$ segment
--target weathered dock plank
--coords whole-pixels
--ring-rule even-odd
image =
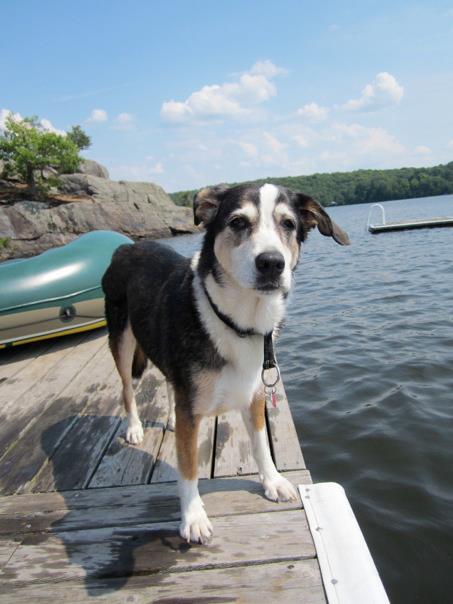
[[[0,349],[0,384],[4,383],[7,379],[15,377],[17,380],[19,372],[37,357],[49,350],[55,343],[55,341],[47,340],[44,342],[36,343],[30,346],[19,346],[2,349]]]
[[[303,469],[306,467],[293,419],[291,413],[282,381],[281,380],[277,386],[277,403],[275,408],[268,400],[266,404],[266,409],[274,459],[277,469],[281,471],[299,469]]]
[[[0,540],[0,569],[9,562],[12,556],[20,544],[20,540],[8,539]],[[0,592],[1,594],[1,587]]]
[[[174,481],[149,485],[130,486],[60,492],[53,492],[0,497],[0,535],[15,535],[56,530],[70,530],[96,528],[128,524],[132,525],[180,519],[180,512],[177,485]],[[232,478],[201,480],[199,486],[207,512],[212,517],[230,514],[234,516],[242,514],[300,509],[301,501],[276,503],[265,498],[262,487],[257,476],[244,476]],[[283,474],[295,484],[311,484],[311,478],[308,471],[302,470]]]
[[[24,432],[28,430],[34,422],[38,421],[40,417],[61,392],[85,366],[101,347],[107,345],[102,339],[91,334],[83,334],[73,339],[74,346],[66,350],[64,356],[59,355],[55,360],[52,356],[50,370],[42,376],[26,394],[22,394],[19,401],[12,394],[9,403],[4,403],[0,413],[0,458],[4,456],[21,438]],[[13,391],[15,383],[11,383],[8,389],[8,380],[1,388],[2,396],[6,399],[8,392]],[[12,466],[6,459],[5,463],[0,466],[0,477],[2,473],[2,466]]]
[[[109,602],[109,604],[123,604],[127,602],[135,604],[217,604],[225,603],[252,604],[261,604],[265,601],[283,604],[293,604],[299,602],[306,604],[326,604],[325,596],[318,564],[316,558],[287,562],[208,569],[179,573],[159,573],[151,575],[137,575],[112,579],[98,579],[90,581],[67,582],[33,585],[21,588],[8,584],[2,585],[2,592],[7,595],[9,603],[34,604],[46,604],[49,600],[64,604],[84,604],[88,602]]]
[[[24,395],[34,388],[39,381],[51,370],[53,366],[66,356],[86,337],[85,334],[79,334],[69,343],[62,338],[54,343],[45,354],[38,355],[22,369],[17,379],[14,377],[8,378],[1,384],[0,395],[0,408],[3,413],[14,408],[16,401],[27,400]]]
[[[151,483],[157,483],[177,480],[177,461],[175,435],[174,430],[166,429],[164,433],[163,437],[151,478]]]
[[[183,542],[178,534],[180,511],[177,485],[175,439],[169,411],[171,401],[164,378],[155,367],[146,371],[136,391],[137,404],[145,429],[144,443],[132,447],[125,442],[125,423],[120,384],[104,333],[73,337],[66,347],[57,342],[41,344],[42,354],[12,354],[13,366],[0,385],[0,393],[9,408],[10,394],[23,405],[15,418],[11,412],[5,422],[5,453],[0,460],[0,543],[0,597],[16,603],[109,601],[166,604],[181,602],[260,602],[265,601],[322,603],[326,602],[314,546],[301,501],[276,503],[264,497],[246,428],[239,413],[202,420],[199,433],[199,458],[200,492],[214,528],[214,539],[206,547]],[[279,388],[277,408],[266,406],[266,432],[277,467],[295,484],[311,484],[311,477],[305,466],[283,386]]]
[[[0,578],[14,583],[49,582],[88,577],[104,577],[127,576],[134,573],[147,574],[163,571],[172,572],[195,570],[223,566],[234,566],[314,558],[316,553],[305,515],[299,509],[272,513],[248,514],[236,517],[233,523],[228,515],[215,519],[215,534],[210,545],[204,546],[186,544],[178,535],[178,522],[164,522],[128,527],[119,526],[97,529],[49,533],[42,535],[28,535],[13,553],[4,569],[0,573]]]
[[[103,456],[97,469],[88,484],[88,488],[106,487],[128,485],[146,484],[153,469],[162,440],[163,434],[162,426],[148,425],[144,428],[144,440],[138,445],[130,445],[125,440],[127,421],[125,417],[120,423],[106,452]]]
[[[251,442],[241,415],[239,412],[234,411],[227,414],[219,415],[217,423],[216,446],[214,472],[214,477],[244,475],[257,473],[258,469],[252,454],[252,449]]]
[[[153,469],[163,437],[163,432],[168,420],[169,406],[167,395],[167,385],[162,375],[156,368],[152,367],[144,375],[136,393],[137,408],[144,427],[144,439],[141,444],[132,446],[127,443],[125,439],[127,424],[126,417],[121,421],[108,448],[104,454],[96,471],[88,484],[88,488],[143,484],[147,483]]]
[[[105,392],[109,375],[114,381],[113,367],[109,360],[111,356],[104,338],[99,348],[83,371],[76,374],[73,380],[64,388],[39,417],[39,421],[33,422],[23,436],[0,462],[0,486],[2,494],[8,494],[31,490],[33,486],[33,479],[45,465],[69,432],[82,411],[93,400],[99,398],[99,392]],[[75,465],[72,457],[70,465]],[[47,472],[51,472],[52,468],[48,468]]]
[[[158,454],[155,467],[152,474],[151,483],[174,481],[178,479],[177,468],[177,460],[176,453],[175,434],[172,429],[166,429],[161,447]],[[199,478],[211,478],[215,420],[212,416],[201,419],[199,430],[198,441],[199,455],[198,474]]]
[[[64,439],[52,455],[49,462],[43,468],[31,487],[32,492],[86,488],[121,420],[120,416],[122,409],[121,391],[117,374],[113,370],[104,381],[102,389],[88,394],[88,401],[83,410],[73,421]]]

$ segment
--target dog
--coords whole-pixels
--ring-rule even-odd
[[[317,227],[321,234],[332,238],[341,245],[349,245],[348,236],[311,197],[268,182],[262,186],[252,185],[207,187],[196,193],[193,204],[195,225],[203,224],[206,230],[200,251],[189,260],[161,243],[149,241],[123,245],[117,249],[102,281],[105,298],[109,343],[123,386],[122,394],[128,419],[126,440],[135,445],[143,439],[143,427],[138,416],[132,380],[141,376],[150,358],[174,388],[176,421],[175,432],[179,477],[178,482],[181,510],[180,536],[187,541],[206,543],[212,537],[212,526],[199,495],[197,473],[197,431],[202,416],[218,415],[234,409],[241,412],[252,442],[253,451],[266,497],[277,502],[297,499],[296,488],[278,473],[271,456],[265,430],[265,390],[270,392],[274,377],[264,377],[277,366],[273,354],[273,339],[284,317],[285,305],[299,258],[301,246],[311,229]]]

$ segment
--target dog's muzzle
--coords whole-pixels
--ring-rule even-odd
[[[264,252],[258,255],[255,259],[255,264],[257,271],[257,289],[265,291],[270,291],[280,288],[280,279],[285,267],[285,260],[282,254],[276,250],[271,252]]]

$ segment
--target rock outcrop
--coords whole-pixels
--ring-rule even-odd
[[[109,180],[109,173],[106,167],[93,160],[87,159],[83,159],[79,166],[78,173],[95,176],[101,177]]]
[[[67,243],[79,235],[92,230],[108,229],[121,232],[135,240],[143,238],[163,238],[178,234],[195,232],[199,229],[194,227],[191,209],[176,206],[162,188],[153,183],[116,181],[109,180],[107,170],[95,162],[84,161],[84,173],[61,176],[59,189],[67,201],[37,201],[21,200],[13,202],[2,200],[0,204],[0,260],[34,255],[52,247]],[[96,171],[101,175],[92,175]]]

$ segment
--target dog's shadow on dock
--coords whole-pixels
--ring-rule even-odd
[[[188,544],[178,535],[180,513],[176,482],[123,487],[88,488],[82,491],[68,490],[66,472],[71,472],[71,465],[67,466],[64,473],[50,458],[55,488],[64,498],[67,512],[52,523],[50,541],[47,556],[47,563],[53,565],[57,579],[84,579],[86,591],[91,596],[101,596],[131,586],[156,586],[173,571],[185,568],[202,566],[208,562],[208,553],[220,549],[215,540],[209,545]],[[138,448],[132,447],[130,453],[136,452],[137,459],[136,463],[153,465],[155,461],[150,454]],[[229,491],[236,488],[234,480],[225,479],[215,490]],[[242,479],[240,489],[256,492],[256,482]],[[60,422],[51,426],[42,436],[43,449],[49,441],[47,432],[61,430]],[[93,416],[80,417],[88,432],[94,420]],[[71,463],[76,473],[79,461],[75,455]],[[64,545],[66,555],[62,555],[60,543]],[[106,421],[113,418],[104,416]]]

